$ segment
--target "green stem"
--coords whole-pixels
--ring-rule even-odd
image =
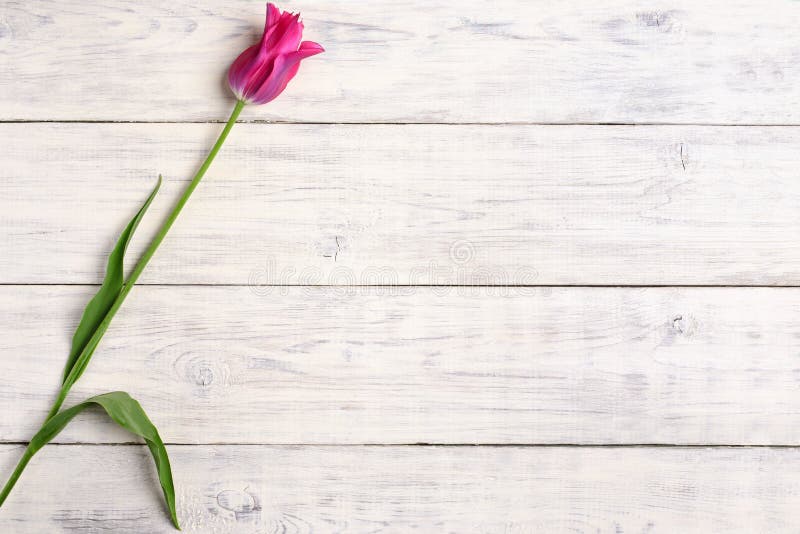
[[[34,454],[27,448],[26,448],[14,471],[0,493],[0,507],[2,506],[8,495],[13,488],[21,474]]]
[[[223,144],[245,105],[244,101],[238,100],[223,130],[203,163],[163,224],[159,231],[141,257],[126,282],[117,301],[121,304],[127,294],[132,288],[177,218],[190,197],[204,176]],[[120,306],[115,301],[116,309]]]
[[[137,263],[108,312],[86,345],[93,350],[99,343],[114,316],[120,307],[172,226],[190,197],[202,179],[219,151],[245,105],[244,101],[237,101],[229,119],[219,137],[201,166],[161,227]],[[83,371],[88,360],[83,366],[75,365],[65,381],[47,417],[46,421],[58,413],[66,398],[71,387]],[[13,473],[0,493],[0,507],[5,500],[32,456],[27,448]]]
[[[87,344],[87,348],[97,345],[120,307],[181,212],[183,208],[207,171],[226,139],[246,103],[238,100],[229,119],[219,137],[205,160],[147,248],[143,253],[108,312]],[[85,366],[75,365],[65,381],[54,404],[47,417],[48,420],[59,411],[72,385],[82,373]]]

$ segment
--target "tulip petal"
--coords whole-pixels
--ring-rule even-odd
[[[238,99],[245,99],[245,90],[251,77],[252,72],[258,66],[253,61],[258,54],[260,46],[256,45],[250,47],[240,54],[230,67],[228,74],[229,85]]]
[[[262,36],[262,44],[265,42],[270,33],[278,24],[281,18],[281,10],[271,3],[268,3],[266,16],[264,32]]]
[[[321,45],[315,42],[309,41],[303,41],[300,45],[298,51],[303,51],[307,53],[302,59],[324,52],[325,50]],[[308,53],[313,52],[314,53]]]
[[[299,15],[294,15],[285,11],[282,16],[277,28],[271,35],[267,44],[267,48],[274,56],[291,52],[297,50],[302,37],[303,25],[299,20]]]
[[[267,26],[275,26],[278,22],[281,16],[281,12],[279,8],[271,3],[267,3]]]
[[[301,43],[297,51],[277,57],[275,61],[273,69],[269,76],[258,90],[252,96],[253,102],[261,104],[267,103],[281,94],[288,84],[294,77],[298,71],[301,60],[320,53],[324,51],[323,47],[315,42],[307,41]]]
[[[272,71],[269,76],[261,80],[260,86],[251,93],[250,99],[253,103],[260,104],[264,104],[271,101],[280,94],[277,90],[280,85],[280,79],[286,70],[285,66],[286,56],[278,56],[272,64]]]

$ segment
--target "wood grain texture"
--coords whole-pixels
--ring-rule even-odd
[[[612,0],[599,3],[496,1],[490,5],[476,0],[449,2],[376,0],[369,3],[326,0],[283,1],[284,6],[304,13],[308,38],[323,43],[328,52],[308,62],[285,95],[264,109],[246,111],[245,118],[297,121],[420,122],[555,122],[800,123],[800,48],[796,36],[800,13],[794,2],[775,0],[760,3],[743,0],[669,0],[655,5],[643,0]],[[263,4],[239,0],[161,2],[157,0],[105,0],[101,2],[56,4],[46,0],[6,1],[0,11],[0,116],[7,120],[224,120],[232,101],[223,79],[229,64],[243,48],[256,41],[263,25]]]
[[[525,289],[469,288],[398,288],[395,295],[386,288],[295,288],[263,294],[244,287],[143,287],[136,289],[108,333],[86,374],[74,388],[69,403],[106,391],[124,389],[140,400],[167,442],[309,444],[410,443],[749,444],[800,445],[800,290],[763,288],[674,289],[566,288]],[[0,313],[4,380],[0,384],[0,440],[16,442],[29,439],[51,403],[77,316],[92,287],[0,287]],[[57,439],[63,442],[115,442],[131,440],[99,413],[76,421]]]
[[[800,285],[800,189],[796,175],[800,166],[800,129],[769,127],[648,127],[381,125],[284,125],[240,124],[143,277],[145,283],[358,285],[362,284],[699,284]],[[0,135],[5,141],[0,180],[0,283],[98,283],[112,242],[162,172],[167,180],[130,251],[136,257],[205,154],[220,125],[128,124],[3,124]]]
[[[361,533],[440,532],[521,533],[558,532],[615,533],[794,532],[799,519],[796,505],[800,487],[794,467],[800,462],[800,452],[794,449],[654,449],[414,447],[365,447],[171,446],[170,451],[178,489],[178,508],[184,531],[211,534],[251,534],[334,532]],[[116,534],[174,533],[163,513],[144,447],[51,446],[36,457],[0,515],[0,528],[19,534],[112,531]],[[8,468],[20,452],[20,447],[1,446],[0,467]]]
[[[323,43],[328,52],[307,62],[285,95],[269,106],[247,111],[217,161],[116,320],[69,403],[116,388],[140,399],[170,446],[184,530],[211,534],[322,533],[785,532],[797,531],[800,448],[800,287],[609,287],[659,285],[800,286],[800,43],[800,3],[785,1],[610,0],[592,6],[571,2],[486,2],[285,0],[284,7],[304,12],[308,38]],[[0,474],[9,473],[51,403],[80,312],[100,279],[110,245],[162,172],[168,181],[130,251],[137,256],[219,132],[233,102],[223,77],[236,53],[259,38],[264,4],[242,0],[103,0],[92,3],[13,0],[0,5],[0,391]],[[96,411],[82,416],[36,457],[0,514],[0,532],[171,533],[148,452]]]

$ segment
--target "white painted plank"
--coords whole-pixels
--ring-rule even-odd
[[[699,127],[461,126],[433,125],[248,125],[239,126],[143,277],[146,283],[413,284],[800,284],[800,181],[800,128]],[[168,179],[131,250],[136,256],[205,154],[221,126],[161,124],[2,124],[0,131],[4,144],[0,181],[0,283],[98,283],[113,240],[144,199],[160,171]]]
[[[211,534],[345,532],[351,533],[450,532],[510,533],[567,532],[707,533],[712,532],[793,532],[800,520],[798,508],[800,453],[797,449],[700,449],[664,448],[603,449],[587,448],[357,447],[173,446],[169,448],[176,479],[179,513],[185,531]],[[35,458],[0,514],[0,529],[17,534],[73,532],[174,533],[163,510],[151,462],[144,447],[82,446],[47,447]],[[0,467],[6,473],[22,450],[18,446],[1,446]]]
[[[793,1],[669,0],[656,6],[644,0],[613,0],[597,3],[502,0],[488,4],[479,1],[379,0],[368,2],[321,0],[284,1],[283,6],[304,12],[308,38],[323,42],[328,53],[309,61],[285,95],[267,108],[246,111],[244,118],[302,121],[522,122],[800,123],[800,56],[796,35],[800,13]],[[218,120],[226,118],[232,99],[222,79],[229,64],[244,47],[256,41],[263,25],[263,7],[259,2],[232,0],[163,2],[159,0],[106,0],[89,3],[30,0],[5,2],[0,14],[0,119],[185,120]]]
[[[86,374],[76,386],[69,403],[109,390],[126,390],[140,400],[169,443],[304,443],[327,444],[394,443],[766,444],[800,445],[800,290],[767,288],[651,289],[590,288],[518,289],[437,288],[387,289],[295,288],[260,295],[245,287],[142,287],[136,289],[109,331]],[[92,287],[0,287],[1,340],[4,380],[0,381],[0,439],[13,442],[29,440],[53,400],[72,329]],[[113,430],[99,413],[76,421],[58,439],[64,442],[117,442],[131,439]]]

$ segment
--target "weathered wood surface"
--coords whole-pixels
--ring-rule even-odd
[[[800,186],[800,128],[508,126],[388,125],[242,125],[238,127],[142,279],[145,283],[258,284],[699,284],[800,285]],[[0,124],[4,147],[0,179],[0,280],[4,283],[98,283],[113,240],[151,188],[159,171],[165,175],[166,183],[131,250],[135,257],[200,162],[220,125],[157,124]]]
[[[247,111],[244,117],[293,121],[424,122],[577,122],[762,123],[800,123],[800,51],[796,37],[800,12],[795,2],[780,0],[757,2],[745,0],[668,0],[657,5],[643,0],[613,0],[587,5],[581,2],[529,2],[517,0],[448,2],[376,0],[367,3],[322,0],[283,3],[305,14],[307,38],[323,42],[328,52],[308,62],[285,96],[264,109]],[[71,120],[220,120],[226,118],[232,100],[223,80],[229,64],[240,50],[256,41],[263,24],[263,5],[245,0],[190,1],[132,0],[56,3],[43,0],[5,1],[0,17],[0,119]]]
[[[244,287],[142,287],[137,288],[115,321],[85,376],[75,387],[71,402],[112,389],[125,389],[141,401],[169,443],[315,443],[320,444],[413,443],[743,444],[800,445],[800,289],[763,288],[544,288],[273,288],[270,294]],[[51,403],[77,316],[93,287],[0,287],[0,313],[4,380],[0,384],[0,440],[14,442],[28,440]],[[99,413],[76,421],[58,439],[65,442],[130,441]]]
[[[800,522],[800,289],[735,286],[800,286],[800,44],[800,3],[785,1],[608,0],[591,6],[573,2],[285,1],[284,6],[304,12],[308,38],[324,43],[327,53],[308,61],[286,95],[269,106],[245,110],[224,150],[136,289],[125,305],[70,401],[115,388],[140,398],[171,447],[184,528],[208,534],[334,532],[462,532],[516,534],[538,532],[794,532]],[[109,246],[162,172],[168,181],[130,251],[136,257],[215,137],[233,105],[223,75],[237,52],[258,38],[264,4],[242,0],[58,2],[6,1],[0,8],[0,465],[5,476],[50,405],[80,311],[100,281]],[[95,411],[79,418],[35,459],[0,514],[0,532],[171,533],[147,452]],[[414,443],[515,445],[423,447]],[[545,286],[728,286],[732,287],[540,287]]]
[[[800,462],[798,449],[756,449],[464,447],[354,447],[172,446],[170,451],[178,489],[178,505],[184,531],[211,534],[251,533],[255,534],[331,532],[365,533],[444,532],[460,533],[619,532],[652,533],[765,532],[795,532],[797,525],[797,502],[800,486],[795,468]],[[2,531],[23,534],[74,532],[129,534],[175,532],[164,518],[151,461],[145,447],[103,447],[82,445],[49,447],[36,457],[0,515]],[[17,446],[0,446],[0,468],[8,470],[22,450]]]
[[[465,447],[355,447],[171,446],[170,451],[177,484],[179,514],[185,531],[210,533],[423,532],[535,533],[542,532],[793,532],[797,526],[797,501],[800,485],[794,468],[800,461],[798,449],[756,449]],[[174,533],[164,516],[150,459],[145,447],[100,447],[81,445],[49,447],[34,459],[2,514],[16,534],[57,532]],[[0,468],[9,469],[22,448],[0,445]]]

